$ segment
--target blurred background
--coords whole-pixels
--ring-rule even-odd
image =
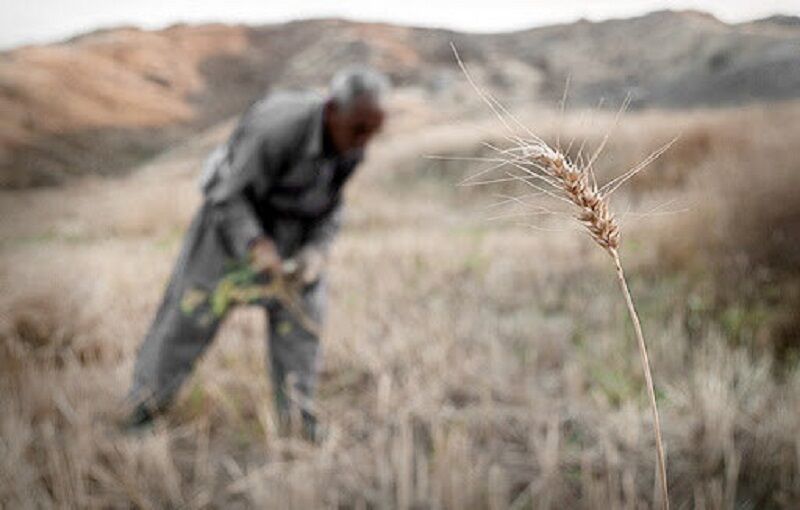
[[[527,191],[509,183],[463,187],[456,184],[487,166],[470,158],[492,157],[490,146],[507,147],[507,132],[460,72],[450,45],[454,44],[476,80],[534,133],[578,158],[610,139],[595,168],[602,182],[622,173],[677,136],[672,147],[614,196],[612,203],[623,224],[622,254],[648,339],[667,452],[674,508],[797,508],[800,504],[800,189],[800,7],[794,2],[653,1],[528,3],[501,1],[482,6],[410,1],[391,6],[367,2],[296,2],[289,7],[252,2],[40,2],[4,5],[0,33],[0,342],[0,507],[205,508],[649,508],[656,499],[652,427],[632,330],[607,256],[569,220],[532,217],[510,197]],[[333,72],[356,62],[384,71],[393,82],[388,121],[349,188],[346,226],[334,250],[318,406],[330,432],[318,447],[278,435],[264,362],[263,315],[259,309],[236,310],[159,428],[142,438],[123,435],[113,425],[113,413],[130,380],[133,357],[157,306],[189,220],[201,201],[197,181],[204,157],[228,136],[240,112],[271,89],[303,87],[323,91]]]

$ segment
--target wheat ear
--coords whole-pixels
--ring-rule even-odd
[[[625,172],[599,189],[591,167],[605,146],[605,141],[599,146],[584,165],[576,166],[559,150],[555,150],[533,133],[517,119],[497,100],[477,85],[459,55],[455,45],[450,44],[458,64],[471,86],[497,117],[507,132],[506,138],[516,146],[512,149],[502,150],[490,144],[485,145],[499,154],[489,161],[498,161],[522,171],[522,174],[508,172],[507,176],[535,189],[534,194],[569,203],[578,209],[575,217],[585,227],[592,239],[608,253],[613,260],[619,282],[635,332],[651,410],[657,451],[657,461],[663,509],[669,510],[669,502],[665,456],[663,446],[660,422],[649,359],[640,321],[626,279],[618,251],[621,235],[619,226],[609,207],[609,198],[614,191],[641,171],[674,143],[674,139],[655,151],[641,163]],[[495,165],[463,181],[468,182],[475,178],[504,165]],[[516,128],[521,129],[524,136],[516,135]],[[519,199],[521,205],[528,205]]]
[[[531,174],[538,173],[542,177],[548,177],[562,196],[579,208],[575,218],[585,227],[592,239],[612,257],[619,282],[635,332],[653,418],[662,501],[662,506],[665,510],[669,508],[666,467],[659,416],[648,354],[640,321],[626,279],[618,251],[621,235],[619,226],[609,207],[609,195],[599,191],[590,176],[590,169],[577,169],[563,154],[538,141],[535,145],[522,147],[523,153],[531,164],[526,171]]]

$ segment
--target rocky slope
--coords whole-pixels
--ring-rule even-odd
[[[219,25],[175,26],[159,31],[120,28],[95,32],[53,45],[24,47],[0,54],[0,187],[58,184],[74,174],[116,174],[172,144],[237,112],[272,86],[323,86],[333,72],[346,64],[366,62],[387,72],[398,85],[418,87],[433,97],[451,96],[464,88],[449,47],[451,40],[484,83],[508,102],[556,101],[570,76],[570,101],[572,105],[616,104],[629,93],[634,107],[688,107],[786,99],[800,95],[800,25],[794,17],[776,17],[740,25],[728,25],[702,12],[662,12],[637,18],[591,23],[586,21],[502,34],[480,35],[439,30],[331,20],[313,20],[255,27]]]

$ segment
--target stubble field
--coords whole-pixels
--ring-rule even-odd
[[[183,508],[649,508],[655,499],[655,448],[635,341],[608,257],[569,221],[520,217],[514,208],[491,207],[507,195],[527,192],[508,183],[458,188],[458,181],[483,167],[472,161],[428,159],[424,155],[486,156],[482,142],[503,143],[501,126],[481,113],[432,113],[412,93],[393,98],[393,117],[348,192],[348,222],[333,252],[318,406],[328,434],[319,446],[278,436],[265,362],[264,313],[258,308],[236,310],[183,390],[174,408],[149,434],[125,436],[113,425],[118,402],[128,387],[135,351],[155,311],[185,230],[200,199],[194,182],[205,154],[231,129],[229,122],[154,159],[126,178],[85,179],[57,189],[0,192],[0,507]],[[800,104],[791,103],[724,110],[627,113],[616,127],[598,169],[601,179],[617,175],[678,134],[678,142],[612,202],[624,222],[622,253],[648,339],[667,452],[671,497],[675,508],[793,508],[800,504],[800,371],[798,365],[800,174],[796,157]],[[519,117],[543,138],[596,145],[612,127],[614,113],[521,111]]]

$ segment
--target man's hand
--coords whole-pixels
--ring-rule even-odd
[[[267,275],[271,275],[278,274],[281,269],[281,259],[273,241],[265,237],[260,237],[251,243],[250,248],[250,263],[252,268],[258,272]]]
[[[318,249],[314,248],[306,247],[299,252],[295,259],[297,261],[299,274],[301,281],[305,284],[310,284],[316,282],[321,276],[327,262],[325,254]]]

